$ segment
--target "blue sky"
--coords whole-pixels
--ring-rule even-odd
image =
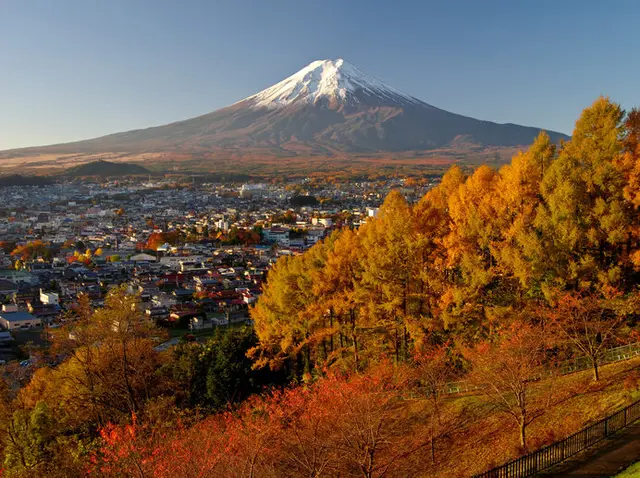
[[[63,142],[167,123],[209,112],[242,99],[286,77],[316,59],[343,58],[394,87],[441,108],[482,119],[531,125],[570,133],[581,110],[603,93],[627,108],[640,104],[640,63],[636,54],[640,45],[640,2],[633,0],[609,2],[590,0],[485,0],[481,1],[375,0],[0,0],[0,149]]]

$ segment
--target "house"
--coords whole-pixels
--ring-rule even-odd
[[[290,239],[290,230],[288,229],[277,227],[273,227],[262,230],[263,236],[265,241],[269,243],[276,243],[280,246],[289,247]]]
[[[141,253],[139,254],[133,255],[131,258],[132,261],[137,262],[154,262],[158,259],[156,257],[149,254]]]
[[[17,293],[18,292],[18,288],[15,282],[13,282],[9,280],[4,279],[0,279],[0,296],[10,296]]]
[[[41,288],[40,291],[40,301],[42,304],[49,305],[58,305],[59,303],[59,298],[58,294],[51,292],[44,292]]]
[[[334,224],[331,218],[327,218],[325,217],[323,218],[313,218],[312,220],[312,224],[317,226],[322,225],[320,226],[330,227]]]
[[[0,325],[6,330],[27,329],[42,326],[42,320],[27,312],[4,312],[0,312]]]

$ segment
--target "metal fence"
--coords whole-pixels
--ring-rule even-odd
[[[626,345],[606,350],[598,361],[598,366],[627,360],[636,356],[640,356],[640,342]],[[578,357],[560,363],[555,367],[551,368],[542,375],[544,376],[547,372],[549,376],[556,375],[566,375],[580,371],[588,370],[593,366],[589,357]],[[448,395],[479,390],[483,387],[471,384],[466,381],[448,382],[443,388],[442,393]],[[531,378],[535,379],[544,377],[540,376]]]
[[[548,376],[559,375],[566,375],[592,368],[591,360],[587,357],[580,357],[562,362],[556,366],[551,368],[540,376],[531,378],[534,379],[543,378],[547,373]],[[626,360],[640,355],[640,342],[626,345],[610,349],[604,352],[598,363],[598,366]],[[464,380],[459,381],[447,382],[443,387],[440,393],[447,395],[454,395],[460,393],[472,392],[482,390],[483,387],[476,385]],[[408,400],[423,399],[429,395],[423,388],[418,388],[404,394],[403,399]]]
[[[624,428],[640,418],[640,399],[625,408],[589,426],[566,438],[539,449],[529,454],[483,473],[474,476],[474,478],[517,478],[533,476],[539,472],[559,463]]]

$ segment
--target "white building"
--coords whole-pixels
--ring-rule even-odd
[[[51,292],[44,292],[41,288],[40,291],[40,302],[43,304],[54,305],[58,305],[59,303],[59,298],[58,294]]]
[[[379,212],[379,208],[373,208],[367,207],[366,212],[367,210],[367,216],[370,217],[376,218],[378,216]]]
[[[202,267],[202,265],[206,260],[206,256],[194,255],[189,256],[167,256],[160,258],[160,263],[169,267],[174,270],[183,270],[183,264],[199,264],[199,267]]]
[[[261,197],[265,195],[267,191],[265,184],[259,184],[245,184],[241,186],[240,193],[240,197],[243,198]]]
[[[306,239],[308,244],[314,244],[325,237],[326,231],[324,227],[314,227],[308,229]]]
[[[41,319],[27,312],[4,312],[0,312],[0,325],[6,330],[27,329],[36,327],[40,327],[42,323]]]
[[[263,229],[264,240],[268,242],[277,244],[284,247],[289,247],[290,243],[290,229],[275,227]]]
[[[331,227],[333,223],[331,218],[313,218],[312,220],[312,224],[315,225],[322,225],[326,227]]]
[[[215,225],[218,230],[223,230],[221,231],[226,232],[228,231],[230,227],[229,222],[223,219],[222,219],[215,222]]]

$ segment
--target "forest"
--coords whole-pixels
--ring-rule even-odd
[[[0,435],[4,476],[130,476],[295,477],[470,476],[560,438],[639,396],[638,360],[604,365],[608,349],[638,342],[640,244],[640,110],[626,111],[607,98],[599,98],[578,118],[571,139],[556,146],[543,131],[531,146],[498,169],[481,166],[468,175],[454,165],[418,203],[409,204],[399,192],[390,192],[376,217],[357,229],[341,229],[303,254],[280,258],[269,274],[261,296],[251,311],[253,327],[223,329],[205,343],[185,342],[165,352],[155,349],[165,333],[140,317],[138,298],[117,287],[107,297],[104,308],[93,310],[87,298],[80,298],[73,323],[54,332],[33,376],[21,375],[20,367],[7,368],[1,384]],[[589,364],[586,372],[561,374],[562,367],[579,358]],[[448,394],[452,383],[464,384],[465,393]]]

